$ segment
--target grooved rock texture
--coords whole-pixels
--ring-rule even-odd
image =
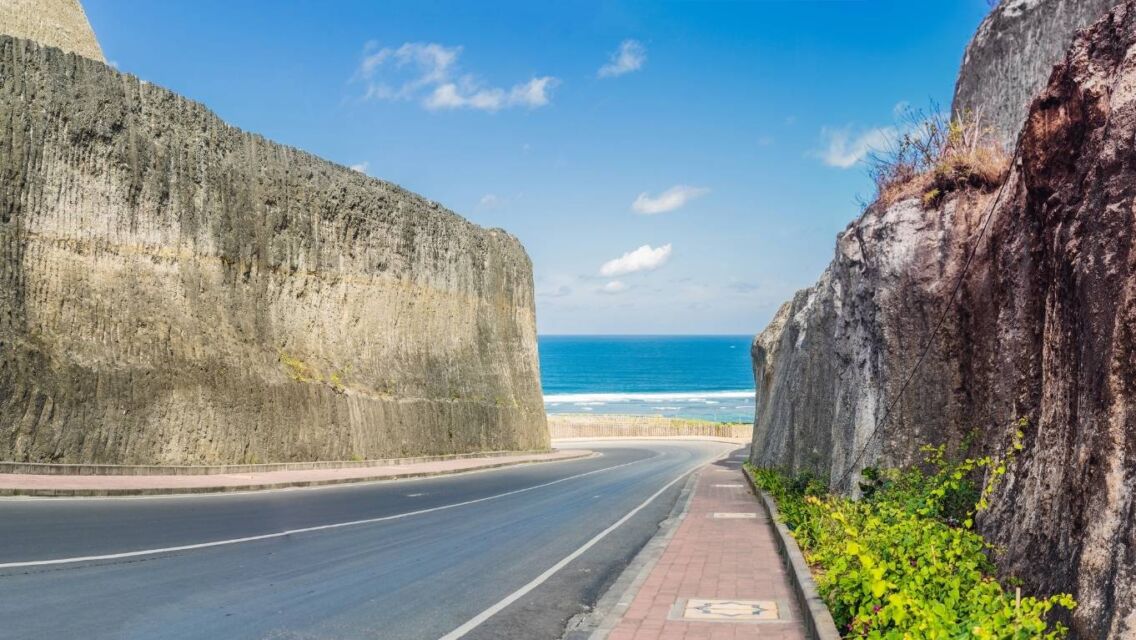
[[[859,470],[868,465],[893,465],[917,459],[921,443],[944,443],[958,453],[1004,452],[1016,418],[1029,418],[1025,447],[977,526],[1006,551],[995,558],[1004,574],[1021,577],[1033,593],[1072,592],[1080,603],[1071,623],[1079,638],[1136,638],[1136,183],[1136,2],[1118,7],[1080,35],[1032,105],[1020,141],[1020,157],[996,203],[996,194],[963,193],[934,210],[923,210],[915,200],[871,207],[839,237],[835,260],[815,286],[799,293],[771,328],[754,342],[754,363],[759,389],[753,455],[757,464],[821,471],[841,490],[854,491]],[[974,246],[979,247],[964,278],[959,276]],[[976,242],[988,211],[990,224],[981,243]],[[899,403],[885,422],[882,413],[898,397]],[[916,374],[901,396],[900,389],[913,369]],[[927,355],[920,368],[915,366],[927,344]]]
[[[1030,102],[1045,85],[1053,66],[1062,59],[1077,31],[1104,15],[1119,0],[1003,0],[984,20],[966,49],[954,93],[953,112],[975,114],[983,123],[992,127],[1008,149],[1012,147],[1025,119]]]
[[[54,47],[105,63],[103,54],[87,18],[78,0],[0,0],[0,34],[29,39],[45,45]]]
[[[517,240],[503,231],[482,229],[414,193],[226,125],[205,107],[95,62],[19,39],[0,37],[0,457],[4,460],[159,464],[234,463],[372,458],[547,447],[548,441],[538,371],[531,262]]]

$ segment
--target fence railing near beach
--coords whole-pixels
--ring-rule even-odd
[[[692,436],[715,437],[748,440],[752,438],[752,423],[725,423],[656,416],[555,414],[550,414],[547,419],[552,439],[591,437],[661,437]]]

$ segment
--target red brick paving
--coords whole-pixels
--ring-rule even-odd
[[[806,636],[786,570],[778,553],[773,527],[745,481],[736,461],[723,461],[710,465],[701,471],[688,512],[619,623],[608,636],[608,640],[730,640],[755,638],[785,640],[804,640]],[[714,598],[777,601],[782,622],[685,622],[676,618],[683,614],[675,606],[677,601],[685,598]],[[757,512],[758,519],[713,519],[714,512]],[[737,484],[741,487],[715,487],[714,484]]]

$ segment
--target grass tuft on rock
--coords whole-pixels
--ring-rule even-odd
[[[981,119],[968,114],[950,118],[933,106],[930,111],[908,109],[902,117],[902,131],[888,147],[869,156],[869,174],[876,186],[875,201],[885,207],[904,199],[918,197],[925,208],[937,207],[947,194],[968,189],[987,191],[997,188],[1007,177],[1011,159],[990,128],[982,126]]]

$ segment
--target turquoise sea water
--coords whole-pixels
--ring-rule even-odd
[[[725,421],[752,421],[754,406],[754,384],[749,349],[752,336],[539,336],[541,373],[546,406],[548,413],[606,413],[684,417]]]

